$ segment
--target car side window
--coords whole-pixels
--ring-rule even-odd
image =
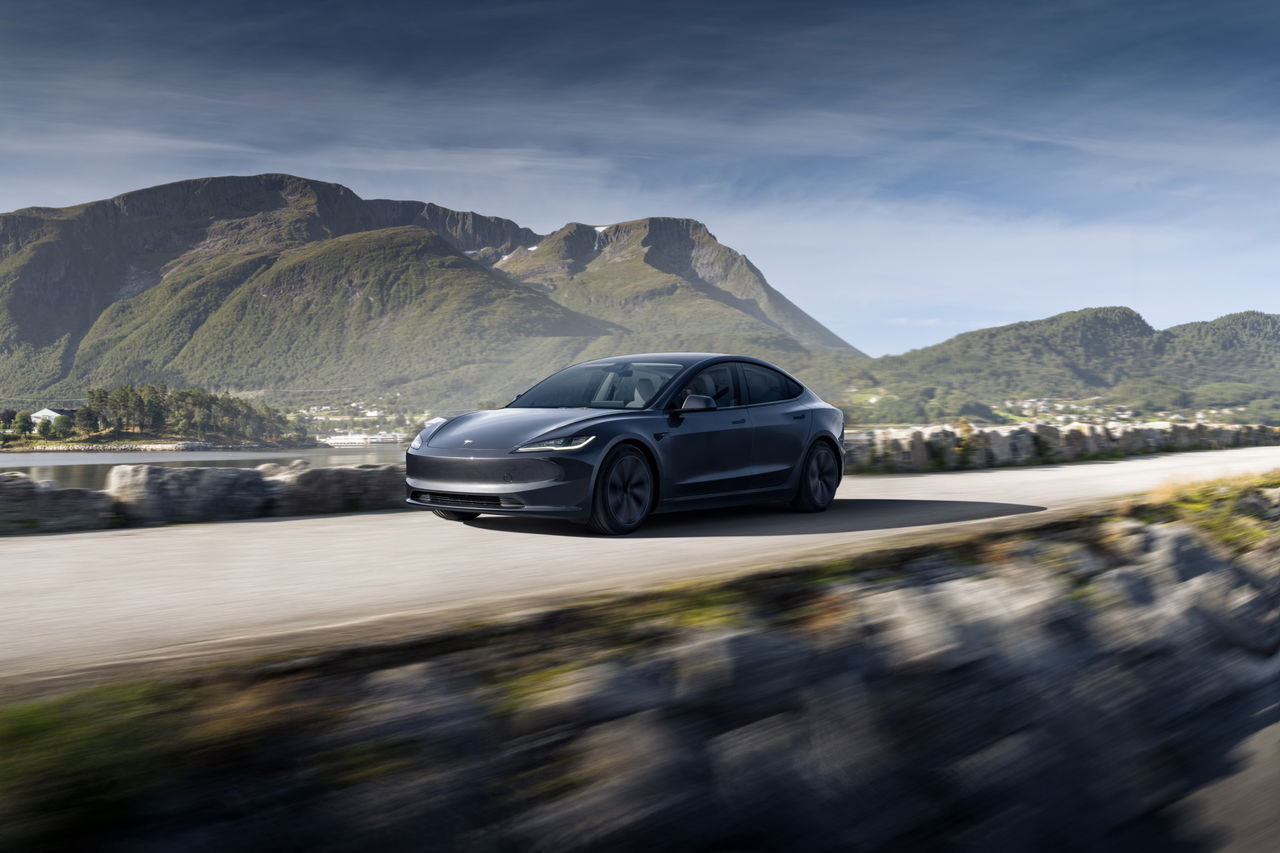
[[[679,408],[687,396],[694,394],[708,396],[715,400],[717,408],[722,408],[743,405],[737,392],[733,374],[733,365],[725,363],[712,366],[700,372],[688,380],[672,400],[672,407]]]
[[[777,402],[794,398],[800,395],[804,389],[799,384],[778,372],[761,366],[743,363],[742,367],[747,387],[747,398],[751,404]]]

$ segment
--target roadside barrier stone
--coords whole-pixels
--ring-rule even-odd
[[[1273,445],[1280,444],[1280,428],[1261,425],[1188,424],[1160,423],[1099,425],[1079,423],[1065,425],[1037,424],[981,427],[948,424],[917,427],[849,430],[844,437],[846,472],[918,472],[1033,464],[1046,464],[1149,453]]]

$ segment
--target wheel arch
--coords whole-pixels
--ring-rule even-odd
[[[826,444],[835,454],[840,475],[840,481],[842,481],[845,473],[845,458],[843,449],[832,436],[825,432],[823,432],[813,438],[806,450],[802,462],[807,459],[810,452],[819,444]],[[797,483],[803,466],[797,465]]]
[[[816,437],[810,447],[819,443],[826,443],[835,453],[843,473],[844,450],[833,437],[824,432]]]
[[[600,456],[600,463],[592,479],[589,500],[594,500],[595,491],[599,483],[600,475],[604,460],[616,449],[624,445],[634,447],[640,451],[645,458],[654,479],[654,508],[661,500],[662,473],[656,452],[641,439],[633,435],[621,435],[616,438]]]

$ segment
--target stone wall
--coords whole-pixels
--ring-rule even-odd
[[[0,534],[100,529],[117,523],[114,502],[107,493],[85,489],[63,488],[53,481],[37,481],[17,472],[0,473]]]
[[[1280,444],[1280,428],[1264,426],[1156,423],[1110,426],[1077,423],[1061,426],[1042,424],[977,428],[946,425],[914,428],[849,431],[845,437],[847,471],[913,472],[1077,461],[1083,459],[1126,456],[1146,453],[1270,445]]]
[[[285,466],[270,463],[253,469],[117,465],[110,471],[106,492],[59,488],[53,481],[36,483],[17,473],[0,474],[0,534],[92,529],[114,526],[243,519],[403,508],[403,465],[387,464],[312,469],[303,459]],[[846,472],[911,472],[1063,462],[1155,452],[1242,447],[1280,444],[1280,429],[1263,426],[1148,424],[1114,428],[1079,423],[1062,427],[1042,425],[959,429],[948,426],[847,432],[845,438]]]
[[[1233,557],[1182,524],[1093,520],[930,549],[902,549],[848,563],[745,577],[728,583],[540,614],[508,627],[478,627],[388,648],[348,651],[243,673],[253,686],[225,707],[272,722],[269,739],[229,764],[195,751],[118,814],[101,842],[110,849],[597,851],[730,850],[802,851],[1200,849],[1183,831],[1176,843],[1149,814],[1231,766],[1223,760],[1235,740],[1275,716],[1250,716],[1280,698],[1280,538]],[[1250,510],[1273,522],[1280,514],[1273,496],[1257,495]],[[1241,801],[1273,810],[1274,790]],[[308,725],[288,723],[303,708]]]
[[[215,521],[404,508],[404,467],[393,464],[314,468],[299,459],[287,467],[271,463],[250,469],[222,467],[208,468],[143,465],[115,465],[110,471],[106,491],[62,488],[54,481],[36,482],[17,472],[0,473],[0,534],[96,529],[118,526]]]

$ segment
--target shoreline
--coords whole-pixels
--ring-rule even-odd
[[[12,453],[17,454],[32,453],[87,452],[173,452],[196,451],[268,451],[319,450],[334,449],[331,445],[319,443],[297,446],[277,446],[258,444],[239,444],[223,445],[194,441],[174,442],[81,444],[55,445],[37,445],[33,447],[10,447],[0,448],[0,453]]]

